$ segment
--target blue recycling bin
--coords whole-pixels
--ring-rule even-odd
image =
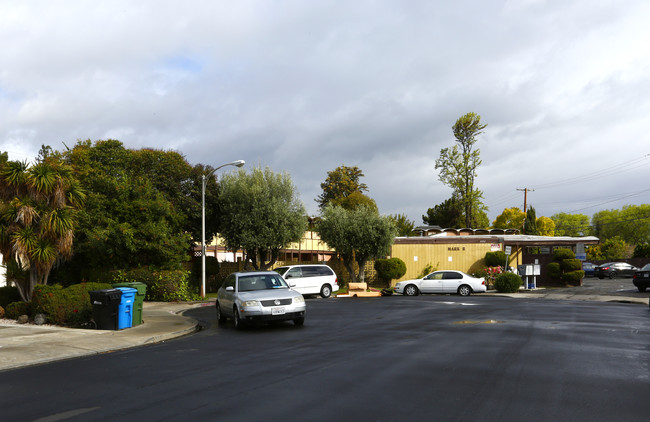
[[[132,318],[134,302],[135,296],[138,290],[134,288],[124,287],[117,287],[116,289],[122,292],[121,300],[118,309],[118,330],[132,327]]]

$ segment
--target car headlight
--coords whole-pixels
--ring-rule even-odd
[[[293,298],[293,303],[304,303],[305,301],[303,296],[297,296]]]
[[[242,301],[240,302],[240,306],[245,307],[254,307],[259,306],[259,302],[255,300],[249,300],[247,301]]]

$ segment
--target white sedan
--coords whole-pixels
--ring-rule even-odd
[[[468,296],[473,293],[482,292],[486,292],[487,290],[485,279],[473,277],[461,271],[449,270],[441,270],[429,274],[421,279],[407,280],[396,283],[395,288],[395,292],[410,296],[416,295],[420,293],[457,293],[462,296]]]

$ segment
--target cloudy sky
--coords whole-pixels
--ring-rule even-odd
[[[524,187],[538,216],[564,212],[590,215],[602,209],[616,209],[628,204],[650,203],[650,1],[583,0],[329,1],[313,0],[169,1],[18,1],[0,0],[0,150],[9,152],[10,159],[33,160],[42,144],[61,150],[81,139],[118,139],[131,148],[159,148],[180,151],[190,163],[217,166],[236,159],[290,173],[310,214],[318,214],[316,199],[328,172],[341,165],[361,167],[370,194],[383,214],[405,214],[418,225],[427,209],[449,198],[452,190],[440,183],[434,166],[442,148],[454,146],[452,126],[461,115],[475,111],[488,126],[476,145],[483,160],[476,183],[483,193],[491,221],[507,207],[523,207]]]

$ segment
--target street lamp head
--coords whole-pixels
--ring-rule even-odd
[[[237,160],[231,163],[231,164],[237,167],[241,167],[245,165],[245,161],[243,160]]]

